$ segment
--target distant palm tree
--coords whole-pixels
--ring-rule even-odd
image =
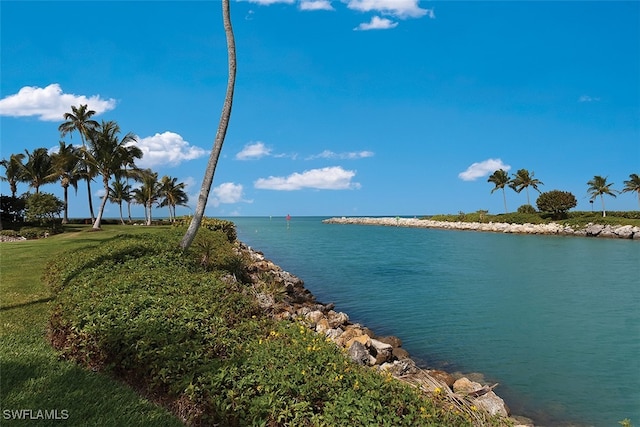
[[[121,224],[125,224],[123,217],[122,208],[122,203],[126,201],[128,203],[131,199],[131,186],[128,184],[120,180],[115,180],[117,181],[113,181],[109,189],[109,201],[113,203],[117,203],[119,205],[119,209]]]
[[[598,176],[594,176],[594,178],[586,183],[590,186],[588,188],[588,192],[591,196],[591,200],[593,200],[598,196],[600,196],[602,204],[602,216],[606,218],[606,213],[604,199],[605,194],[616,197],[616,191],[610,187],[614,184],[612,183],[607,183],[607,177]]]
[[[71,186],[77,191],[77,184],[81,176],[79,172],[78,167],[80,160],[80,153],[78,149],[71,144],[67,145],[64,141],[60,141],[58,152],[51,155],[52,165],[52,176],[59,180],[63,188],[64,196],[64,210],[62,224],[68,224],[68,187]]]
[[[99,123],[91,118],[97,111],[87,109],[89,105],[85,104],[77,107],[71,105],[71,112],[64,114],[63,119],[66,121],[59,125],[58,129],[63,137],[68,133],[71,133],[76,130],[80,135],[83,147],[85,147],[85,143],[89,133],[99,127]],[[84,179],[87,181],[87,186],[88,198],[91,221],[94,222],[95,217],[92,200],[91,186],[90,184],[96,172],[88,167],[85,167]]]
[[[152,210],[153,204],[155,204],[160,196],[160,187],[161,185],[158,181],[158,174],[149,169],[145,169],[143,170],[138,170],[138,179],[142,184],[140,187],[133,190],[133,197],[136,202],[143,205],[145,209],[145,217],[146,225],[151,225],[152,221]]]
[[[540,190],[538,189],[538,185],[545,185],[539,180],[534,178],[534,172],[529,173],[529,171],[525,169],[520,169],[514,174],[509,186],[513,189],[519,194],[522,190],[522,189],[526,189],[527,199],[527,204],[531,205],[529,196],[528,187],[532,187],[540,193]]]
[[[23,181],[22,176],[23,170],[23,166],[22,162],[25,157],[25,154],[19,153],[17,154],[12,154],[8,160],[4,159],[0,161],[0,165],[5,168],[5,175],[0,177],[1,180],[9,183],[12,196],[14,198],[16,197],[17,189],[17,183]]]
[[[506,200],[505,187],[509,184],[510,180],[507,172],[502,169],[498,169],[488,178],[487,182],[492,182],[495,186],[491,191],[491,193],[499,189],[501,189],[503,193],[503,199],[504,203],[505,213],[507,213],[507,205]]]
[[[230,15],[230,4],[229,0],[222,0],[222,14],[227,44],[228,62],[228,79],[226,93],[221,115],[212,150],[206,168],[194,215],[185,234],[181,240],[180,247],[184,250],[188,249],[193,241],[201,223],[204,213],[219,157],[225,138],[231,114],[236,74],[236,50],[234,37]]]
[[[159,205],[161,207],[168,206],[169,210],[169,219],[172,223],[176,217],[176,206],[187,206],[188,196],[184,190],[186,184],[182,183],[177,183],[177,178],[174,178],[164,175],[160,182],[160,196],[164,198]]]
[[[625,180],[624,182],[625,186],[623,190],[622,191],[623,193],[628,192],[636,192],[638,196],[639,206],[640,204],[640,176],[634,173],[629,175],[630,180]]]
[[[133,159],[137,159],[141,158],[143,154],[140,148],[130,144],[137,142],[134,136],[131,132],[121,138],[119,137],[120,129],[119,125],[113,121],[103,121],[99,127],[89,133],[88,147],[83,149],[86,163],[97,170],[102,179],[105,193],[97,216],[93,225],[94,230],[100,229],[101,221],[109,195],[109,181],[113,175],[120,172],[126,165],[133,166]]]
[[[35,189],[35,193],[39,195],[39,187],[45,184],[50,183],[56,180],[52,175],[52,160],[46,148],[38,148],[30,152],[26,149],[27,158],[27,162],[21,167],[22,171],[21,176],[22,181],[27,182],[29,186]]]

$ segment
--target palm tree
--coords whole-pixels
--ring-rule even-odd
[[[222,0],[222,7],[223,23],[226,37],[228,54],[228,83],[220,120],[210,157],[205,172],[194,215],[180,245],[183,250],[188,249],[193,241],[201,223],[212,184],[217,164],[226,134],[231,114],[236,73],[236,52],[234,36],[231,21],[229,0]]]
[[[177,179],[166,175],[162,177],[160,184],[160,196],[164,198],[159,205],[161,207],[168,206],[169,210],[169,219],[172,223],[176,217],[176,206],[187,206],[188,196],[184,190],[186,184],[182,183],[177,183]]]
[[[152,209],[154,202],[155,204],[160,196],[160,191],[161,185],[158,181],[158,174],[149,169],[145,169],[143,170],[138,170],[138,180],[142,183],[141,187],[133,190],[133,197],[136,202],[143,205],[145,210],[145,215],[146,225],[151,225],[152,221]]]
[[[55,179],[52,175],[52,160],[46,148],[37,148],[30,153],[28,150],[25,150],[27,157],[27,161],[21,168],[22,171],[21,176],[22,181],[29,183],[29,186],[35,189],[35,193],[39,195],[39,187],[43,185],[54,181]]]
[[[89,133],[97,128],[100,124],[96,121],[90,118],[97,113],[96,111],[88,109],[88,104],[76,106],[71,106],[71,113],[65,113],[63,117],[65,121],[57,127],[63,138],[67,133],[71,133],[76,130],[80,135],[83,147],[85,147],[85,143]],[[91,170],[90,168],[86,167],[84,179],[86,179],[89,205],[91,220],[93,223],[95,218],[92,200],[91,186],[90,183],[95,175],[95,171]]]
[[[109,195],[109,181],[112,175],[121,172],[125,165],[134,166],[133,159],[138,159],[142,157],[143,153],[137,146],[130,144],[136,142],[135,136],[131,133],[126,134],[123,138],[119,138],[120,128],[116,122],[112,121],[103,122],[96,130],[90,131],[88,141],[88,147],[83,148],[86,163],[95,169],[102,178],[105,193],[102,200],[98,214],[93,225],[94,230],[100,229],[101,221]]]
[[[588,186],[589,184],[588,192],[591,196],[591,200],[594,200],[598,196],[600,196],[602,204],[602,216],[606,217],[605,205],[603,196],[606,194],[616,198],[615,190],[610,188],[614,183],[607,183],[607,177],[598,176],[596,175],[593,179],[587,182]]]
[[[520,169],[514,174],[509,186],[513,189],[519,194],[522,190],[522,189],[526,189],[527,199],[527,204],[531,205],[529,196],[528,187],[532,187],[540,193],[540,190],[538,189],[538,185],[544,185],[542,182],[534,178],[534,172],[529,173],[529,171],[525,169]]]
[[[624,182],[625,186],[623,190],[622,191],[623,193],[628,192],[635,192],[638,194],[638,198],[639,204],[640,206],[640,176],[634,173],[629,175],[630,180],[625,180]]]
[[[128,184],[118,179],[118,180],[113,181],[109,189],[109,201],[113,203],[117,203],[119,205],[119,209],[121,224],[125,224],[123,217],[122,210],[122,201],[131,202],[131,186]]]
[[[12,154],[8,160],[4,159],[0,160],[0,165],[5,168],[5,176],[0,177],[0,180],[4,181],[9,182],[12,198],[16,198],[17,188],[17,183],[23,181],[22,176],[23,170],[23,166],[22,162],[25,156],[23,153],[19,153],[17,154]]]
[[[68,224],[68,187],[71,186],[77,191],[77,183],[81,176],[78,167],[80,159],[80,153],[78,149],[71,144],[67,145],[64,141],[59,141],[59,151],[51,155],[52,165],[52,176],[60,180],[64,193],[64,210],[62,224]]]
[[[491,193],[499,189],[501,189],[503,193],[503,198],[505,210],[505,213],[507,213],[507,206],[506,201],[505,186],[509,184],[510,180],[507,172],[502,169],[498,169],[488,178],[487,182],[490,182],[496,185],[491,191]]]

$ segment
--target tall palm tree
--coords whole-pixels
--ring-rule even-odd
[[[132,144],[136,142],[135,136],[131,133],[126,134],[123,138],[119,138],[120,129],[119,125],[113,121],[103,121],[96,130],[90,131],[88,141],[88,147],[83,149],[86,163],[95,169],[102,178],[105,193],[102,200],[98,214],[93,225],[94,230],[100,229],[101,221],[109,195],[109,183],[111,176],[121,171],[126,165],[134,167],[133,160],[141,158],[143,154],[140,148]]]
[[[138,179],[142,184],[140,187],[133,190],[133,197],[136,201],[138,203],[143,205],[145,210],[145,215],[146,225],[151,225],[152,221],[152,210],[153,204],[155,204],[160,196],[160,191],[161,185],[158,181],[158,174],[149,169],[142,170],[138,170]]]
[[[160,182],[160,196],[164,198],[159,205],[161,207],[168,206],[169,210],[169,219],[172,223],[176,217],[176,206],[187,206],[188,197],[184,189],[186,185],[182,182],[177,184],[177,178],[164,175]]]
[[[0,180],[8,182],[10,186],[10,190],[12,195],[12,199],[16,197],[17,189],[17,183],[23,181],[22,176],[23,170],[23,166],[22,162],[25,157],[25,154],[19,153],[17,154],[12,154],[9,159],[3,159],[0,161],[0,165],[5,168],[5,175],[0,177]]]
[[[80,153],[78,149],[71,144],[67,145],[64,141],[60,141],[58,152],[51,155],[52,165],[52,176],[59,180],[63,188],[64,196],[64,207],[62,224],[68,224],[68,187],[71,186],[77,191],[77,184],[81,176],[78,167],[80,160]]]
[[[616,197],[616,191],[610,187],[614,184],[612,183],[607,183],[607,177],[598,176],[596,175],[593,179],[587,182],[588,186],[588,192],[591,196],[591,200],[593,200],[598,196],[600,196],[602,204],[602,216],[606,218],[606,213],[604,199],[605,194]]]
[[[625,186],[623,190],[622,191],[623,193],[628,192],[636,192],[638,196],[639,206],[640,204],[640,176],[637,174],[633,173],[629,175],[630,179],[624,181]]]
[[[513,189],[519,194],[522,190],[522,189],[526,189],[527,199],[527,204],[531,205],[529,196],[528,187],[532,187],[540,193],[540,191],[538,188],[539,185],[545,185],[539,180],[534,177],[534,172],[529,173],[529,171],[525,169],[520,169],[514,174],[509,186]]]
[[[113,203],[117,203],[119,205],[119,209],[121,224],[125,224],[123,217],[122,208],[122,204],[124,201],[129,202],[131,201],[131,186],[122,180],[118,179],[118,180],[113,181],[109,189],[109,201]]]
[[[90,131],[97,129],[100,123],[90,118],[97,113],[93,110],[89,110],[87,103],[76,107],[71,105],[71,112],[64,114],[63,119],[66,121],[59,125],[58,129],[63,137],[68,133],[71,133],[76,130],[80,135],[83,147],[85,147],[86,140]],[[84,179],[86,179],[89,205],[91,221],[94,222],[95,217],[92,200],[91,185],[91,181],[95,175],[95,171],[91,170],[90,168],[86,167]]]
[[[30,152],[26,149],[27,158],[27,162],[21,166],[21,179],[29,184],[29,186],[35,189],[35,193],[39,195],[39,187],[45,184],[50,183],[56,180],[52,175],[52,160],[46,148],[38,148]]]
[[[507,205],[506,200],[505,187],[509,184],[510,180],[507,172],[502,169],[498,169],[488,178],[487,182],[492,182],[495,186],[491,191],[491,193],[501,188],[503,195],[503,199],[504,203],[505,213],[507,213]]]
[[[223,23],[227,42],[228,60],[228,82],[220,120],[215,138],[213,148],[205,172],[194,215],[186,232],[180,244],[181,248],[185,250],[189,248],[194,239],[199,228],[203,217],[210,190],[212,185],[216,167],[226,134],[231,114],[236,74],[236,52],[234,36],[231,21],[229,0],[222,0],[222,7]]]

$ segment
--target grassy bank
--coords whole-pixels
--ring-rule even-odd
[[[37,410],[48,411],[57,410],[57,417],[66,419],[63,424],[71,426],[119,426],[128,425],[151,426],[178,426],[183,424],[165,409],[136,394],[131,388],[105,375],[81,368],[76,363],[60,359],[58,354],[45,339],[46,326],[54,303],[50,292],[41,279],[46,262],[67,250],[93,246],[113,238],[122,228],[115,226],[106,226],[102,232],[85,232],[90,226],[68,227],[66,233],[39,240],[0,244],[0,293],[1,297],[0,306],[0,394],[2,425],[51,425],[51,420],[16,420],[14,416],[6,417],[6,411],[33,410],[31,417],[38,418]],[[134,226],[127,230],[138,231]],[[22,416],[30,416],[23,412]]]
[[[477,414],[461,413],[437,395],[426,395],[401,382],[350,362],[346,355],[332,343],[295,322],[274,320],[260,310],[251,284],[233,279],[242,275],[227,234],[222,231],[209,233],[194,242],[194,249],[185,255],[177,250],[178,233],[165,227],[134,227],[106,226],[103,232],[88,232],[82,227],[46,239],[2,244],[2,355],[2,410],[58,410],[58,416],[68,416],[65,425],[180,425],[180,420],[123,385],[125,380],[136,389],[159,400],[176,415],[194,425],[412,425],[436,426],[441,425],[499,425],[500,421]],[[47,321],[52,323],[49,337],[61,352],[54,351],[47,342]],[[275,299],[283,289],[273,289]]]
[[[460,212],[457,214],[445,214],[429,216],[423,218],[436,221],[465,222],[525,224],[525,223],[534,224],[541,224],[554,222],[559,224],[566,225],[576,228],[582,228],[589,224],[616,225],[623,225],[640,226],[640,211],[608,212],[606,217],[602,217],[601,212],[588,212],[584,211],[568,212],[564,218],[560,219],[554,219],[551,214],[538,212],[534,213],[529,213],[513,212],[502,214],[489,214],[485,211],[479,211],[470,213]]]

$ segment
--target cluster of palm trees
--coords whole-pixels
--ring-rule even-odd
[[[9,183],[12,197],[16,197],[18,182],[26,182],[37,194],[42,185],[60,181],[64,194],[64,212],[62,222],[68,223],[68,190],[70,186],[77,189],[79,181],[86,181],[91,219],[94,229],[99,229],[107,201],[118,204],[120,209],[120,219],[123,224],[122,204],[127,203],[129,221],[131,221],[130,204],[134,202],[144,206],[147,225],[152,221],[152,206],[169,207],[169,219],[174,221],[176,206],[186,206],[188,199],[185,190],[185,184],[177,182],[177,178],[165,176],[158,180],[158,174],[149,169],[140,169],[135,164],[135,160],[142,158],[143,152],[135,145],[136,140],[132,132],[120,137],[121,129],[115,121],[103,121],[99,123],[91,118],[96,112],[89,109],[87,105],[71,106],[71,112],[64,114],[64,121],[58,128],[62,137],[75,131],[80,135],[82,146],[77,147],[60,140],[57,152],[49,154],[47,148],[37,148],[31,152],[27,150],[23,153],[13,154],[7,159],[2,159],[0,163],[5,169],[5,175],[0,178]],[[91,182],[99,176],[104,187],[104,194],[97,215],[95,215],[91,195]],[[135,188],[129,184],[131,178],[141,184]]]
[[[505,211],[506,214],[508,212],[507,207],[505,189],[508,186],[518,193],[525,189],[527,193],[527,204],[531,206],[528,190],[530,186],[540,193],[538,186],[544,184],[539,180],[534,177],[534,173],[524,169],[519,169],[511,178],[505,170],[500,169],[493,172],[489,177],[487,181],[493,183],[495,187],[491,190],[491,194],[498,189],[502,189]],[[595,175],[593,179],[587,182],[588,187],[587,192],[591,196],[590,201],[592,202],[599,196],[602,202],[602,208],[603,218],[606,214],[604,199],[604,195],[615,197],[617,193],[634,192],[638,194],[639,206],[640,204],[640,177],[636,174],[629,174],[630,179],[624,181],[624,188],[620,192],[612,188],[613,183],[607,183],[607,177]]]

